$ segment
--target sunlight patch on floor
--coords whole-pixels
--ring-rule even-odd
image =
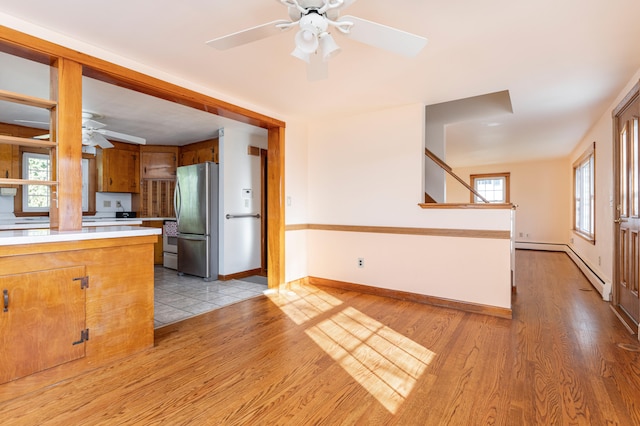
[[[352,307],[342,307],[343,302],[319,289],[310,286],[297,288],[296,292],[286,291],[267,295],[297,324],[302,325],[321,314],[335,310],[333,315],[307,328],[304,332],[391,413],[395,414],[435,356],[435,353]]]
[[[283,291],[266,294],[273,302],[283,310],[288,317],[294,321],[297,325],[301,325],[323,313],[328,311],[341,304],[342,301],[318,289],[313,288],[306,291]]]

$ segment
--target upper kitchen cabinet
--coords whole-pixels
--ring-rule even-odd
[[[141,177],[143,180],[148,179],[173,180],[176,178],[176,174],[177,162],[179,151],[178,147],[174,146],[154,146],[140,145],[141,167]]]
[[[115,147],[106,149],[97,149],[97,156],[98,186],[98,192],[116,192],[139,193],[140,189],[140,149],[139,145],[135,145],[116,142],[112,142]]]
[[[0,144],[0,178],[11,179],[15,179],[19,178],[18,173],[18,150],[16,146],[12,145],[4,144]]]
[[[11,144],[0,143],[0,178],[9,179],[20,179],[20,146]],[[14,124],[0,123],[0,136],[7,136],[17,138],[24,138],[33,139],[34,137],[42,135],[48,132],[48,130],[28,127]],[[15,187],[18,185],[8,185],[0,184],[0,187]]]
[[[206,140],[179,147],[180,148],[180,158],[179,165],[182,166],[206,162],[219,162],[218,157],[219,148],[218,150],[218,138]]]

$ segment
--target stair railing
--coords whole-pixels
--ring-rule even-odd
[[[433,162],[458,181],[477,197],[485,203],[491,203],[480,194],[472,187],[468,184],[461,178],[453,172],[452,168],[443,161],[437,156],[429,150],[430,149],[425,148],[425,152],[426,156],[430,158]]]

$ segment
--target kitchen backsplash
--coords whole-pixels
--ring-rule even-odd
[[[102,193],[98,192],[96,195],[96,217],[114,217],[116,211],[132,211],[131,200],[131,194],[127,193]],[[11,219],[15,218],[14,213],[14,196],[0,196],[0,219]],[[117,207],[117,203],[119,200],[121,204],[121,207]]]
[[[96,209],[97,213],[96,216],[106,215],[107,216],[114,216],[116,211],[132,211],[131,202],[131,194],[127,193],[116,193],[96,192]],[[118,200],[121,204],[121,208],[117,206]]]

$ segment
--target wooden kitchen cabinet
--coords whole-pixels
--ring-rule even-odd
[[[182,166],[196,164],[206,162],[219,162],[218,154],[219,152],[219,141],[217,137],[213,139],[207,140],[194,143],[180,147],[180,158],[179,165]]]
[[[18,179],[19,177],[18,173],[19,151],[19,147],[15,145],[4,144],[0,144],[0,178],[13,179]],[[14,186],[12,185],[0,185],[5,187],[8,186]]]
[[[84,265],[0,276],[0,290],[3,294],[0,312],[0,384],[85,357],[85,342],[88,336],[86,328],[86,287],[87,279]]]
[[[98,192],[115,192],[136,193],[140,193],[140,158],[139,145],[135,145],[123,143],[113,142],[114,147],[106,149],[97,149]]]
[[[12,354],[14,342],[23,337],[35,342],[42,342],[39,336],[45,336],[43,346],[30,344],[27,358],[45,358],[45,360],[21,360],[16,362],[34,363],[36,369],[47,369],[0,385],[0,403],[43,388],[152,348],[154,343],[154,281],[153,246],[159,236],[142,234],[136,236],[44,242],[0,246],[0,373],[14,377],[16,373],[8,373],[8,356]],[[3,289],[15,288],[13,282],[26,292],[37,288],[35,299],[48,303],[29,310],[28,316],[10,317],[18,314],[19,300],[25,298],[17,292],[10,293],[8,312],[3,312]],[[88,282],[81,294],[82,281],[73,279],[81,276],[88,276]],[[17,336],[8,337],[7,328],[13,330],[23,326]],[[73,344],[82,340],[81,329],[88,330],[88,338],[83,343]],[[64,270],[81,267],[77,273]],[[67,286],[65,276],[73,282]],[[58,339],[58,332],[65,336]],[[65,351],[80,351],[70,354]]]
[[[173,201],[175,186],[175,180],[153,180],[147,179],[142,181],[140,194],[133,197],[133,204],[138,206],[139,217],[157,217],[170,218],[175,217],[175,213]]]
[[[176,175],[177,161],[179,149],[175,146],[140,146],[141,166],[141,179],[175,179]]]
[[[154,265],[163,265],[163,254],[164,250],[163,243],[163,238],[160,236],[157,241],[154,245]],[[162,229],[164,224],[164,220],[155,220],[151,221],[143,221],[143,226],[148,227],[158,228]]]

